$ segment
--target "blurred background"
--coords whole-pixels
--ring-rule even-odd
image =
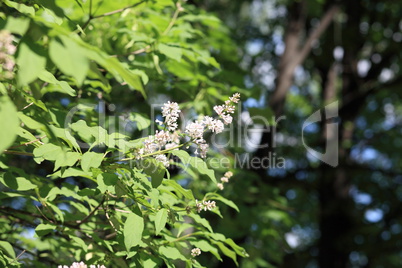
[[[224,224],[220,223],[219,230],[246,248],[251,258],[241,260],[241,267],[402,267],[401,217],[402,183],[400,151],[402,146],[401,109],[402,78],[401,73],[402,5],[397,1],[350,0],[346,1],[304,0],[297,1],[269,0],[239,1],[216,0],[212,1],[188,1],[215,14],[226,24],[236,44],[238,59],[236,67],[231,63],[225,67],[226,74],[241,87],[245,86],[250,94],[244,105],[244,117],[249,112],[287,117],[278,123],[275,136],[267,132],[252,137],[262,144],[272,144],[274,138],[277,145],[247,152],[258,157],[264,157],[275,151],[275,158],[285,158],[284,168],[273,166],[266,170],[243,169],[230,186],[227,194],[240,208],[240,213],[224,215]],[[325,153],[326,125],[331,122],[338,124],[339,133],[338,142],[339,162],[336,168],[320,161],[308,154],[301,140],[303,123],[312,113],[335,101],[339,103],[338,118],[313,124],[304,130],[305,140],[310,147],[320,152]]]
[[[210,157],[230,158],[233,177],[221,194],[238,204],[240,212],[224,206],[220,207],[223,218],[213,214],[204,215],[212,222],[214,231],[222,233],[246,249],[250,258],[237,259],[240,267],[345,268],[402,267],[402,162],[400,157],[402,146],[402,78],[401,74],[402,8],[400,1],[347,0],[248,0],[190,0],[182,4],[184,10],[174,26],[167,27],[176,7],[140,6],[129,12],[113,16],[101,16],[86,25],[88,1],[58,1],[55,10],[69,17],[70,29],[76,30],[78,24],[88,26],[82,39],[116,57],[149,81],[146,87],[147,100],[138,92],[134,92],[111,78],[110,86],[104,86],[94,78],[79,89],[79,97],[73,98],[57,95],[52,99],[46,95],[42,101],[55,102],[54,107],[66,111],[77,104],[107,102],[90,113],[104,113],[109,117],[128,109],[147,114],[152,106],[170,100],[183,104],[181,108],[199,114],[211,115],[212,107],[238,91],[243,95],[239,122],[232,133],[237,133],[229,147],[221,148]],[[53,165],[46,163],[37,166],[29,157],[13,157],[11,164],[25,168],[42,176],[52,173]],[[100,1],[93,14],[99,15],[127,6],[127,1]],[[211,258],[211,254],[201,254],[199,262],[209,267],[236,267],[235,263],[228,258],[221,262]],[[188,184],[198,197],[215,189],[200,179]],[[155,40],[184,45],[183,54],[180,46],[173,46],[167,51],[152,51]],[[307,146],[323,154],[329,152],[326,163],[309,154],[302,140],[302,133]],[[256,122],[247,130],[248,117],[266,117],[271,124],[267,126]],[[268,167],[250,166],[244,159],[264,159],[269,157]],[[5,18],[18,15],[16,11],[0,4],[0,10]],[[317,111],[322,119],[304,128],[304,122]],[[333,118],[326,119],[325,106],[336,102]],[[45,6],[53,7],[53,1],[38,1]],[[85,181],[73,182],[83,188],[88,187]],[[17,202],[10,207],[26,206],[24,202]],[[138,131],[132,135],[135,139],[142,133]],[[328,142],[335,146],[325,150]],[[224,173],[228,169],[222,168],[216,172]],[[21,108],[27,104],[19,99]],[[82,11],[76,3],[83,3]],[[31,4],[37,1],[21,1]]]

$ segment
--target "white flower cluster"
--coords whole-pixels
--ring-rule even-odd
[[[216,112],[219,116],[219,117],[223,119],[225,125],[231,124],[233,119],[232,116],[229,114],[233,114],[235,110],[235,106],[231,104],[236,103],[238,103],[240,99],[240,95],[239,93],[235,93],[232,97],[229,97],[229,100],[225,101],[225,103],[224,105],[220,105],[214,106],[215,113]]]
[[[162,106],[162,115],[165,119],[164,122],[158,120],[154,120],[160,125],[165,127],[165,130],[156,131],[155,135],[152,135],[147,138],[144,143],[144,147],[138,150],[137,155],[137,159],[147,156],[151,156],[168,167],[170,163],[168,157],[161,151],[176,149],[180,146],[180,134],[178,129],[178,119],[181,111],[177,103],[169,101]],[[222,120],[207,116],[206,116],[201,120],[189,123],[185,129],[185,135],[191,139],[189,140],[197,146],[195,154],[205,158],[209,147],[203,136],[204,132],[208,129],[215,133],[221,133],[224,129],[224,125],[232,122],[232,117],[230,114],[234,113],[236,107],[231,104],[239,102],[240,94],[236,93],[226,101],[224,105],[214,106],[214,109]]]
[[[198,200],[196,200],[196,204],[197,212],[199,213],[203,210],[205,211],[214,209],[216,206],[216,205],[215,201],[211,201],[209,200],[207,201],[203,200],[202,202],[198,202]]]
[[[228,173],[227,171],[221,179],[221,183],[218,183],[217,186],[220,190],[223,190],[224,188],[224,183],[228,183],[230,178],[234,175],[233,174],[231,171],[228,171]]]
[[[198,248],[193,248],[191,251],[191,255],[194,257],[199,256],[201,254],[201,250]]]
[[[200,150],[200,157],[205,158],[209,146],[203,138],[203,134],[206,128],[210,130],[215,133],[221,133],[224,129],[224,125],[230,124],[234,120],[230,114],[234,114],[235,108],[234,103],[238,103],[240,99],[240,93],[236,93],[226,101],[224,105],[217,105],[213,108],[220,118],[222,118],[223,122],[220,120],[209,116],[205,116],[202,121],[194,122],[190,123],[186,128],[186,133],[192,140],[197,146]],[[198,148],[195,152],[196,156],[198,153]]]
[[[15,63],[13,58],[12,56],[16,51],[16,47],[13,43],[13,36],[8,31],[4,30],[3,29],[0,33],[0,78],[3,76],[8,79],[14,78],[13,77],[13,71]]]
[[[148,137],[144,142],[144,147],[139,150],[137,159],[143,158],[143,155],[152,154],[154,158],[158,161],[162,163],[167,167],[169,166],[169,161],[165,154],[157,154],[156,152],[166,149],[168,150],[173,148],[179,145],[180,139],[179,141],[179,136],[177,132],[173,132],[173,133],[162,130],[160,131],[156,131],[155,135]]]
[[[59,264],[58,268],[88,268],[88,267],[85,263],[81,261],[81,262],[77,263],[79,262],[74,262],[71,266],[63,265],[64,266],[60,265]],[[90,265],[89,268],[107,268],[103,265]]]
[[[170,131],[172,131],[176,130],[178,126],[177,122],[179,115],[181,111],[179,108],[178,104],[176,102],[172,102],[168,101],[162,108],[162,116],[165,117],[165,120],[167,127]]]

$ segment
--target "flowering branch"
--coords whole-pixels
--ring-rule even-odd
[[[185,133],[181,133],[177,130],[178,126],[178,119],[181,111],[177,103],[169,101],[162,106],[162,115],[165,119],[164,122],[158,120],[154,120],[161,126],[163,126],[163,130],[157,130],[155,134],[148,137],[144,142],[144,147],[137,150],[135,157],[131,157],[118,160],[119,161],[126,161],[136,159],[140,159],[152,156],[166,167],[170,165],[167,156],[164,154],[182,147],[191,143],[195,144],[197,148],[194,153],[197,155],[200,154],[201,158],[205,158],[209,146],[203,136],[206,131],[210,130],[215,133],[220,133],[224,131],[224,126],[230,124],[233,120],[231,114],[233,114],[235,110],[234,103],[238,103],[240,99],[240,93],[236,93],[226,101],[224,105],[218,105],[213,107],[220,119],[216,119],[209,116],[204,116],[202,120],[195,121],[190,123],[186,126]],[[180,137],[188,137],[190,140],[180,145]]]

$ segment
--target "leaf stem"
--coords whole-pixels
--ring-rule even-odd
[[[149,0],[145,0],[141,1],[135,4],[119,9],[109,12],[96,16],[93,16],[93,19],[99,18],[112,15],[122,12],[128,9],[133,8],[139,5],[148,1]]]
[[[3,152],[6,154],[20,155],[27,156],[35,156],[33,155],[35,154],[31,153],[16,151],[4,150]]]
[[[46,137],[46,135],[45,135],[41,137],[40,137],[35,140],[30,141],[22,144],[10,147],[8,148],[11,149],[17,148],[19,147],[26,146],[33,143],[38,142],[40,142],[42,145],[43,143],[39,141]]]
[[[188,142],[185,143],[171,148],[158,151],[155,152],[142,155],[141,154],[141,158],[147,157],[164,153],[177,149],[178,149],[183,146],[187,144]],[[137,158],[138,157],[129,157],[131,158],[126,158],[118,160],[116,161],[124,161],[133,160]]]
[[[131,8],[138,6],[143,3],[148,2],[148,0],[145,0],[141,1],[132,5],[119,9],[105,13],[100,15],[94,16],[92,14],[92,1],[90,1],[89,19],[88,17],[88,19],[81,28],[83,30],[88,26],[91,21],[91,20],[108,16],[123,12],[124,11]]]
[[[173,15],[172,19],[169,24],[168,26],[162,34],[162,35],[166,35],[171,29],[174,25],[177,19],[180,12],[184,10],[181,5],[180,2],[177,2],[176,5],[176,9],[174,14]]]

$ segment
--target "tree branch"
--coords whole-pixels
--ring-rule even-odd
[[[294,68],[298,65],[302,63],[310,52],[313,44],[323,33],[328,27],[336,14],[337,14],[339,10],[339,6],[332,6],[325,14],[320,22],[319,26],[313,30],[300,51],[299,50],[298,56],[294,61]]]
[[[83,220],[77,222],[76,226],[78,227],[82,224],[88,221],[91,216],[102,206],[106,199],[106,195],[103,195],[103,197],[101,201]]]
[[[136,7],[143,3],[147,2],[147,0],[142,0],[144,1],[141,1],[135,4],[131,5],[130,6],[119,9],[109,12],[96,16],[93,16],[92,19],[95,19],[104,17],[112,15],[123,12],[124,11],[128,9]]]

